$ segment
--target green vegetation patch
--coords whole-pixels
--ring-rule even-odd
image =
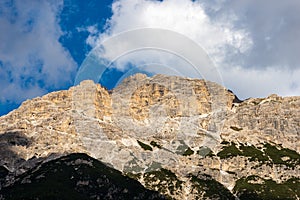
[[[230,145],[230,142],[224,140],[220,143],[223,145]]]
[[[194,152],[189,146],[188,148],[183,154],[183,156],[189,156],[194,154]]]
[[[265,162],[269,160],[269,159],[265,154],[265,153],[255,147],[256,146],[251,145],[251,146],[240,144],[240,147],[239,147],[242,153],[241,156],[249,157],[249,160],[252,161],[258,161]]]
[[[203,174],[205,175],[196,176],[192,175],[191,176],[192,188],[194,192],[196,189],[198,195],[196,199],[211,199],[230,200],[234,200],[235,198],[231,192],[223,185],[211,177],[211,176]]]
[[[163,147],[157,143],[158,142],[152,141],[150,143],[151,146],[156,147],[160,149]]]
[[[152,147],[138,140],[137,141],[138,143],[144,150],[153,151]]]
[[[296,151],[285,148],[284,148],[266,143],[264,144],[263,148],[259,149],[252,145],[247,145],[240,143],[238,145],[233,142],[228,142],[224,141],[220,144],[223,144],[223,147],[221,151],[217,153],[217,157],[218,155],[221,159],[232,158],[230,157],[241,156],[248,157],[250,162],[251,161],[257,161],[263,164],[263,163],[271,166],[274,164],[279,164],[294,168],[295,167],[300,164],[300,156]]]
[[[244,129],[242,128],[237,127],[233,126],[230,126],[231,129],[235,131],[240,131]]]
[[[144,174],[144,180],[147,188],[154,189],[165,195],[168,194],[175,195],[181,193],[182,189],[182,184],[183,182],[178,179],[175,173],[167,169],[162,168],[160,169],[155,171],[151,171]],[[171,199],[171,197],[168,198]]]
[[[232,141],[229,145],[225,146],[223,146],[223,149],[219,152],[217,153],[217,157],[218,156],[222,159],[224,159],[237,156],[242,155],[242,152],[237,148],[235,143],[233,142]]]
[[[166,199],[157,192],[146,189],[137,181],[126,176],[123,176],[121,172],[107,166],[99,161],[84,154],[71,154],[45,163],[19,176],[13,184],[8,187],[0,189],[4,199],[76,199],[80,200],[91,199],[107,199],[108,195],[112,199]]]
[[[290,167],[294,167],[298,165],[300,165],[300,155],[295,151],[285,148],[277,148],[276,146],[272,146],[272,145],[267,143],[265,144],[264,145],[265,150],[264,148],[265,153],[269,156],[272,161],[272,163],[277,164],[282,164]],[[284,161],[283,159],[284,157],[288,159]]]
[[[300,197],[300,188],[299,190],[300,181],[298,178],[294,178],[290,179],[283,183],[279,184],[272,180],[268,179],[264,179],[253,175],[254,176],[250,176],[242,178],[238,180],[237,181],[235,186],[233,190],[240,200],[250,200],[254,199],[257,200],[262,199],[260,200],[279,199],[297,199],[297,197]]]

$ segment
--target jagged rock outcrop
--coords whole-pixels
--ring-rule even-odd
[[[21,174],[47,159],[50,160],[71,153],[85,153],[140,181],[143,185],[150,189],[158,190],[165,195],[177,199],[183,198],[190,199],[204,197],[208,192],[200,192],[194,189],[194,185],[200,184],[204,174],[212,179],[221,183],[238,196],[240,192],[235,188],[243,188],[236,185],[238,180],[249,180],[245,177],[254,176],[260,177],[264,180],[271,180],[280,185],[294,178],[300,180],[300,146],[299,142],[300,128],[300,97],[281,97],[273,95],[266,98],[238,101],[233,93],[219,85],[208,81],[158,75],[151,78],[140,73],[125,80],[111,92],[91,81],[86,81],[65,91],[54,92],[41,97],[26,101],[17,109],[5,116],[0,117],[0,165],[16,175]],[[154,177],[161,170],[169,170],[172,174],[174,181],[154,179],[152,184],[148,176]],[[166,184],[162,191],[156,184]],[[9,181],[4,184],[10,185]]]

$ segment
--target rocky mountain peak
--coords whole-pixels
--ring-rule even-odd
[[[128,175],[133,176],[148,188],[158,190],[165,195],[178,199],[183,197],[190,199],[202,191],[192,189],[191,185],[195,184],[192,177],[201,178],[205,174],[212,180],[218,181],[231,191],[235,191],[237,181],[244,179],[250,175],[273,180],[278,184],[293,178],[300,178],[299,156],[300,148],[299,144],[300,122],[300,97],[281,97],[274,95],[264,98],[251,98],[244,101],[238,101],[235,95],[224,87],[209,81],[161,75],[149,77],[143,74],[137,74],[127,78],[113,90],[109,91],[100,85],[88,80],[84,81],[68,90],[55,92],[30,100],[25,101],[19,108],[0,118],[0,164],[11,172],[17,174],[21,174],[42,162],[72,153],[85,153]],[[153,179],[154,175],[162,172],[170,174],[163,177],[170,177],[160,184],[172,184],[177,183],[178,187],[163,189],[155,183],[160,183],[159,179]]]

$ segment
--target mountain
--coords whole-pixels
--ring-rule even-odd
[[[17,179],[12,186],[6,187],[2,190],[3,198],[10,199],[76,199],[80,200],[87,199],[140,199],[166,199],[157,192],[145,189],[138,181],[122,175],[120,172],[105,165],[99,161],[88,156],[86,154],[74,153],[45,163],[28,171],[17,177]]]
[[[113,181],[112,188],[125,188],[123,179],[130,177],[129,186],[136,183],[133,178],[146,188],[139,187],[142,195],[146,191],[156,196],[155,190],[168,199],[238,199],[300,199],[299,183],[300,179],[300,147],[299,143],[300,123],[300,97],[281,97],[274,95],[264,98],[250,98],[241,102],[230,90],[210,81],[160,75],[151,77],[141,74],[137,74],[124,80],[119,86],[112,90],[108,90],[91,81],[84,81],[68,90],[55,92],[24,102],[19,108],[0,118],[0,179],[1,193],[10,194],[6,191],[18,191],[24,188],[22,184],[29,184],[29,189],[35,187],[35,177],[43,176],[44,168],[53,170],[46,176],[45,184],[52,181],[53,174],[65,164],[63,159],[72,159],[79,155],[84,159],[106,164],[98,164],[95,170],[84,171],[85,177],[91,177],[91,182],[87,182],[94,190],[82,189],[83,193],[108,194],[108,189],[102,188],[93,182],[90,173],[102,176],[108,176],[100,170],[110,168],[122,180],[119,185]],[[69,191],[80,192],[67,182],[60,185]],[[73,171],[77,167],[70,166],[66,171]],[[131,195],[138,194],[130,190]]]

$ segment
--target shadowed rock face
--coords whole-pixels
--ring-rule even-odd
[[[273,94],[267,98],[240,100],[230,91],[217,84],[208,81],[158,75],[151,78],[141,74],[137,74],[124,80],[118,87],[111,91],[107,90],[91,81],[85,81],[80,84],[65,91],[54,92],[41,97],[26,101],[17,109],[5,116],[0,117],[0,146],[1,165],[17,175],[22,173],[44,161],[52,160],[62,155],[73,153],[85,153],[128,175],[133,177],[148,188],[159,191],[168,197],[178,199],[185,198],[192,199],[211,192],[197,189],[192,189],[191,185],[201,183],[192,178],[205,173],[213,180],[222,184],[237,195],[241,194],[238,190],[232,191],[236,186],[236,181],[243,180],[249,176],[257,176],[267,180],[273,180],[275,184],[282,184],[289,180],[300,176],[299,156],[300,148],[299,142],[300,124],[300,97],[280,97]],[[177,187],[169,180],[150,179],[148,175],[154,172],[154,177],[158,176],[161,169],[168,170],[176,176]],[[164,190],[159,190],[157,183],[163,186]]]
[[[25,161],[24,158],[23,158],[18,155],[18,152],[14,152],[13,149],[16,146],[27,147],[29,146],[31,142],[25,135],[18,131],[9,131],[11,132],[6,132],[0,135],[0,145],[1,149],[0,160],[0,165],[3,166],[14,169],[14,165],[19,165]]]

